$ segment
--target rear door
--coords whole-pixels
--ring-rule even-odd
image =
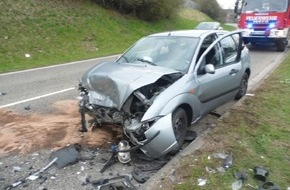
[[[237,92],[243,73],[242,72],[242,67],[240,58],[241,52],[239,47],[240,37],[239,33],[230,33],[232,34],[227,34],[221,37],[217,40],[203,53],[198,62],[196,70],[198,86],[197,91],[197,95],[202,104],[202,114],[207,113],[215,109],[219,106],[227,102],[231,101]],[[213,64],[215,71],[213,74],[209,73],[206,73],[204,68],[208,64]]]

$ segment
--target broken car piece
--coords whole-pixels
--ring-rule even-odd
[[[258,166],[254,168],[254,173],[255,171],[254,177],[255,179],[265,182],[269,174],[268,170],[263,167],[259,166]]]
[[[258,190],[280,190],[280,188],[278,186],[271,182],[266,182],[264,183],[260,186]]]
[[[204,115],[214,110],[221,105],[234,99],[239,99],[246,94],[250,69],[250,61],[248,51],[243,45],[241,31],[228,32],[224,31],[207,31],[189,30],[187,31],[174,31],[155,34],[142,38],[127,51],[115,62],[106,62],[100,63],[88,70],[81,79],[79,86],[80,94],[78,98],[79,102],[79,110],[81,114],[82,131],[86,131],[86,113],[93,119],[94,125],[111,124],[122,128],[125,136],[124,140],[128,140],[131,147],[139,147],[148,157],[157,158],[169,153],[174,154],[180,150],[186,137],[186,132],[189,126],[197,121]],[[224,54],[218,53],[230,50],[232,51]],[[219,65],[223,65],[223,68],[216,69]],[[226,46],[231,43],[231,47]]]

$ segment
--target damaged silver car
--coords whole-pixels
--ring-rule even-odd
[[[111,124],[122,127],[125,135],[132,145],[140,149],[147,155],[154,158],[170,153],[174,154],[180,150],[183,144],[188,127],[196,122],[203,116],[221,105],[234,99],[239,99],[246,94],[250,72],[250,60],[248,50],[243,44],[241,31],[228,32],[199,30],[190,30],[186,31],[174,31],[155,34],[142,38],[118,58],[117,62],[103,62],[88,70],[83,76],[80,83],[79,109],[82,117],[82,128],[86,130],[86,121],[85,114],[89,114],[93,119],[94,125]]]

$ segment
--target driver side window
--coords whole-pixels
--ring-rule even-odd
[[[223,51],[224,64],[226,65],[235,62],[237,54],[238,54],[238,37],[236,36],[229,36],[220,41],[221,46]]]
[[[205,56],[200,65],[198,69],[198,74],[205,74],[205,66],[208,64],[212,64],[216,69],[220,67],[222,64],[222,58],[221,49],[219,45],[220,44],[216,44]]]

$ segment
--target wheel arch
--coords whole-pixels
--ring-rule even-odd
[[[248,76],[249,78],[251,74],[251,72],[250,67],[249,69],[248,67],[245,71],[246,74],[247,72]]]
[[[186,104],[181,104],[179,107],[183,109],[184,109],[185,112],[187,116],[188,120],[187,119],[188,123],[188,128],[191,124],[191,123],[193,116],[193,111],[190,105]]]

